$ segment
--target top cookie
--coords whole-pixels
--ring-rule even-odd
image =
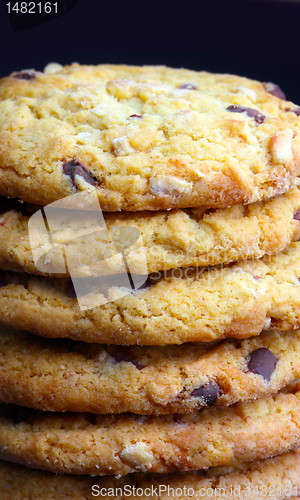
[[[114,65],[82,66],[75,64],[64,67],[50,63],[44,73],[28,70],[13,74],[0,82],[0,194],[43,205],[92,187],[96,188],[103,211],[134,211],[207,206],[213,208],[223,208],[239,203],[247,204],[285,192],[293,185],[293,179],[300,174],[300,108],[285,100],[283,94],[277,86],[230,75],[222,75],[163,67]]]

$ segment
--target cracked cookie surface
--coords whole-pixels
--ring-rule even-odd
[[[148,347],[141,346],[127,347],[79,343],[71,341],[40,339],[28,333],[13,331],[2,328],[0,335],[0,401],[43,410],[85,412],[100,414],[132,412],[138,414],[152,414],[185,413],[198,410],[205,406],[224,407],[239,402],[253,400],[278,392],[281,388],[300,376],[300,330],[289,333],[266,332],[257,337],[241,341],[230,340],[216,344],[184,344],[180,346]]]
[[[299,107],[285,99],[274,84],[266,84],[233,75],[222,75],[156,66],[116,66],[112,65],[84,66],[74,64],[64,67],[49,65],[44,72],[26,71],[14,74],[0,81],[0,194],[43,205],[92,187],[96,188],[103,211],[133,211],[206,206],[217,208],[224,208],[240,203],[247,204],[283,193],[291,187],[294,179],[300,172]]]

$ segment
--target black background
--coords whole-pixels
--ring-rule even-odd
[[[265,81],[272,81],[280,85],[290,100],[300,105],[300,3],[268,0],[205,1],[149,2],[124,2],[93,0],[82,0],[71,10],[58,18],[35,27],[15,33],[11,29],[5,7],[6,0],[0,0],[0,76],[4,76],[13,71],[30,68],[42,70],[48,62],[70,63],[74,61],[87,64],[108,63],[147,64],[164,64],[175,67],[186,67],[191,69],[233,73]]]

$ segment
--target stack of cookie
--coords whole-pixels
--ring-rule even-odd
[[[43,73],[28,69],[0,81],[0,189],[2,208],[0,223],[0,320],[2,324],[0,358],[0,458],[0,487],[5,499],[17,493],[35,498],[152,497],[199,498],[291,498],[300,495],[300,382],[300,242],[300,108],[287,101],[279,87],[238,77],[159,67],[49,65]]]

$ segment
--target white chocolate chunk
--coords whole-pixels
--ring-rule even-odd
[[[49,63],[44,69],[44,73],[47,74],[53,74],[63,69],[63,67],[62,65],[58,63],[52,62],[53,63]]]
[[[112,140],[112,145],[114,154],[117,156],[123,156],[128,155],[135,152],[135,149],[129,144],[127,136],[123,136]]]
[[[137,442],[137,443],[129,446],[122,451],[120,455],[121,459],[125,462],[131,465],[136,466],[141,466],[146,464],[151,463],[155,460],[155,458],[152,452],[145,443],[141,442]]]
[[[275,162],[279,164],[283,163],[284,164],[289,161],[293,159],[292,146],[292,141],[294,133],[291,129],[285,129],[287,130],[277,132],[274,136],[271,137],[271,153]]]
[[[271,318],[269,317],[267,317],[264,322],[263,327],[264,330],[270,329],[269,328],[271,324]]]
[[[88,190],[93,189],[93,186],[84,179],[84,177],[83,177],[78,174],[77,173],[74,177],[74,183],[76,186],[80,191],[84,191]]]
[[[76,137],[79,141],[84,141],[91,138],[91,133],[89,132],[81,132],[77,134]]]
[[[242,93],[246,95],[254,102],[256,102],[257,98],[257,96],[256,92],[252,89],[248,88],[249,87],[240,86],[238,89],[240,93]]]
[[[163,175],[159,175],[150,179],[150,192],[153,194],[172,194],[175,192],[181,193],[188,189],[192,187],[192,183],[177,178],[172,176]]]
[[[198,177],[200,178],[204,177],[204,174],[198,169],[195,170],[195,171]]]

